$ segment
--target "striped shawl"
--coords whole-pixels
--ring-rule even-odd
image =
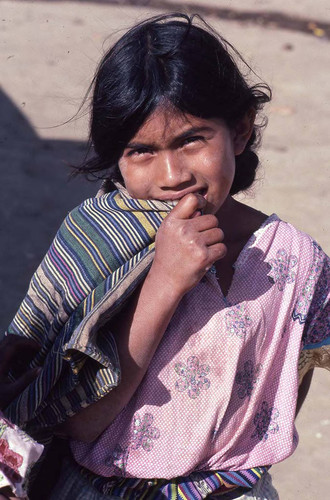
[[[32,278],[27,294],[7,332],[22,335],[36,340],[42,347],[31,365],[43,367],[40,375],[6,410],[7,417],[18,425],[24,427],[30,435],[47,445],[51,439],[52,433],[51,428],[107,394],[120,382],[120,365],[114,339],[108,329],[102,328],[120,309],[148,272],[154,255],[154,240],[158,228],[176,202],[133,200],[123,188],[118,191],[101,194],[84,202],[66,217],[45,257]],[[125,479],[120,497],[131,498],[132,491],[146,498],[177,498],[179,491],[184,493],[184,498],[205,498],[205,491],[216,491],[219,496],[238,487],[251,488],[269,468],[256,467],[245,471],[228,472],[213,471],[166,481],[156,479],[152,481]],[[96,477],[82,467],[81,472],[96,489],[108,493],[107,478]]]
[[[102,332],[101,327],[119,310],[147,273],[153,259],[155,234],[159,226],[175,203],[168,202],[135,200],[130,197],[125,189],[88,199],[69,213],[60,228],[48,252],[32,278],[27,294],[7,332],[35,339],[42,346],[31,366],[42,366],[42,371],[38,377],[6,410],[7,417],[36,437],[40,437],[40,430],[61,423],[68,417],[107,394],[120,380],[120,366],[115,343],[111,334]]]

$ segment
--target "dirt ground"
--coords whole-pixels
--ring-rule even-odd
[[[0,101],[0,163],[1,167],[0,282],[2,305],[0,317],[2,331],[10,322],[26,290],[30,277],[47,249],[60,223],[67,212],[85,198],[96,193],[97,184],[78,179],[68,181],[69,164],[78,164],[84,157],[88,120],[86,114],[72,120],[86,92],[96,66],[105,48],[127,27],[148,15],[166,11],[172,6],[177,11],[178,2],[134,1],[101,2],[23,1],[0,1],[0,72],[1,78]],[[241,199],[267,213],[273,212],[313,236],[329,254],[330,248],[329,222],[329,194],[330,43],[328,35],[330,12],[328,4],[322,0],[304,0],[298,3],[293,0],[244,0],[244,12],[256,13],[255,18],[241,15],[243,2],[214,0],[196,1],[194,10],[202,9],[210,23],[241,51],[249,64],[274,90],[273,100],[266,110],[269,122],[264,134],[261,157],[262,163],[258,180],[253,189]],[[328,372],[316,371],[308,398],[297,420],[300,442],[298,449],[291,458],[273,468],[274,481],[282,500],[329,499],[330,425],[329,397],[330,391],[330,377]],[[280,15],[264,24],[261,16],[275,12]],[[221,19],[219,7],[231,10],[234,14]],[[182,0],[179,5],[188,8],[191,2]]]

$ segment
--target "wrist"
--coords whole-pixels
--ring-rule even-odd
[[[157,296],[157,300],[165,300],[165,303],[172,303],[177,305],[183,297],[187,291],[183,289],[182,284],[177,281],[172,279],[165,273],[160,269],[158,265],[154,262],[151,267],[145,281],[145,285],[153,289]]]

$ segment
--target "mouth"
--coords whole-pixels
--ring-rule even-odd
[[[201,197],[202,195],[204,199],[207,199],[207,188],[202,188],[204,189],[199,190],[197,193],[201,195]]]
[[[170,196],[172,197],[166,199],[173,201],[178,201],[188,194],[197,194],[203,196],[203,198],[207,200],[207,188],[200,188],[202,189],[192,190],[187,190],[176,193]]]

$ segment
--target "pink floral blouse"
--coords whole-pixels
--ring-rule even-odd
[[[27,490],[28,474],[33,465],[37,462],[43,451],[43,446],[37,443],[16,426],[3,417],[0,412],[0,488],[10,487],[14,495],[20,498],[27,498]]]
[[[210,271],[198,285],[183,298],[169,326],[141,384],[129,403],[95,443],[72,442],[72,451],[77,462],[99,476],[129,478],[171,478],[190,475],[195,471],[225,470],[235,471],[277,463],[292,454],[299,442],[294,422],[299,381],[298,360],[302,349],[317,349],[330,344],[329,329],[329,261],[318,245],[308,236],[273,215],[267,219],[260,229],[252,236],[237,260],[233,280],[228,295],[224,296],[215,275]]]

